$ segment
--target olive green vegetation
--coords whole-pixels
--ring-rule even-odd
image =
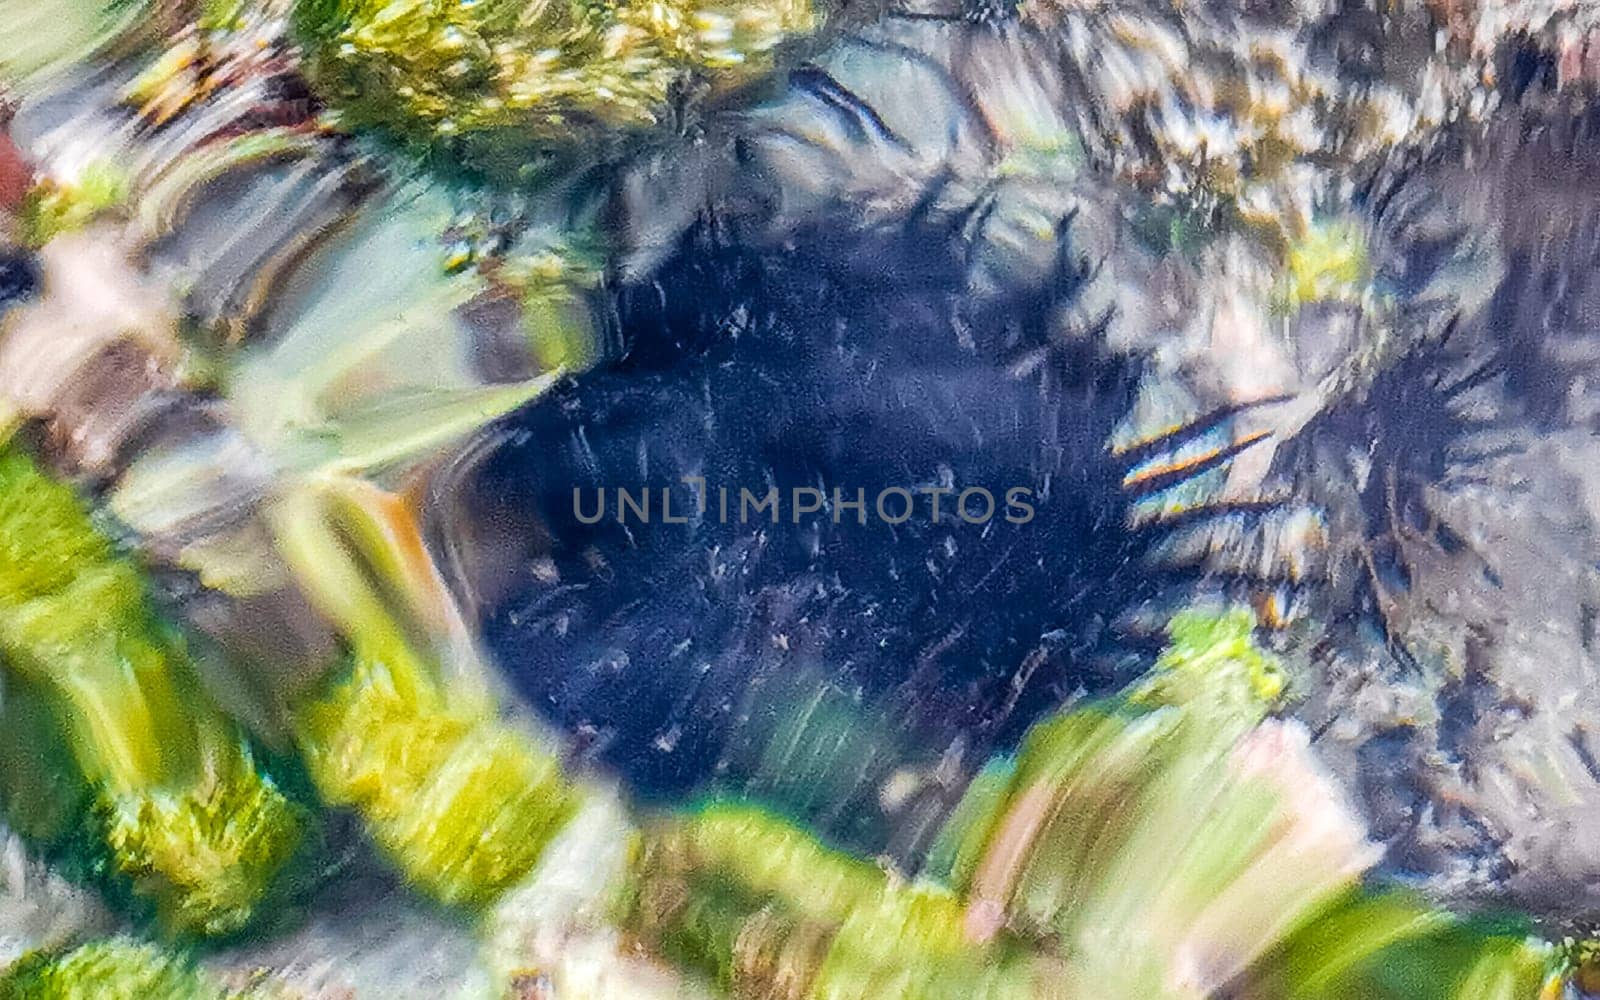
[[[1374,852],[1311,761],[1298,728],[1269,718],[1281,687],[1277,663],[1254,644],[1249,613],[1228,610],[1180,614],[1169,629],[1173,640],[1149,676],[1116,696],[1062,713],[1035,726],[1014,758],[987,768],[953,818],[929,873],[913,881],[831,847],[778,814],[724,800],[648,822],[639,833],[613,915],[633,942],[735,995],[850,1000],[1036,1000],[1043,997],[1138,997],[1195,1000],[1222,992],[1246,1000],[1532,1000],[1550,980],[1557,959],[1522,923],[1456,919],[1403,892],[1374,892],[1361,884]],[[340,620],[360,623],[349,666],[300,712],[300,740],[320,789],[365,816],[376,840],[420,889],[447,902],[479,907],[525,877],[579,800],[552,757],[485,707],[491,703],[452,683],[399,627],[381,626],[379,592],[355,585]],[[222,994],[177,957],[114,940],[59,956],[31,956],[0,978],[0,1000],[89,996],[217,997]],[[69,557],[99,550],[81,533],[53,533]],[[362,533],[360,520],[345,519],[346,538]],[[404,577],[397,562],[381,577]]]
[[[1432,908],[1405,892],[1351,892],[1339,897],[1292,933],[1254,968],[1250,990],[1241,993],[1241,1000],[1385,1000],[1408,997],[1460,1000],[1533,1000],[1552,971],[1551,950],[1531,943],[1532,928],[1517,919],[1461,919]]]
[[[1009,936],[981,942],[967,935],[963,900],[932,882],[909,883],[889,876],[879,865],[828,848],[781,817],[743,805],[717,803],[648,831],[626,924],[662,955],[704,974],[736,995],[848,998],[948,998],[1040,996],[1046,960]]]
[[[350,646],[346,662],[315,691],[292,706],[294,738],[309,777],[324,802],[356,811],[376,844],[419,891],[447,904],[472,908],[488,905],[532,873],[549,840],[562,828],[582,798],[580,790],[566,779],[555,756],[530,731],[503,717],[464,636],[453,636],[442,609],[448,604],[405,505],[361,482],[336,478],[308,483],[281,508],[280,546],[312,600]]]
[[[569,817],[579,798],[552,756],[478,702],[454,698],[431,664],[400,639],[370,635],[357,638],[349,669],[297,712],[296,737],[313,783],[327,803],[356,810],[376,844],[416,889],[444,903],[471,907],[486,905],[530,874],[548,842]]]
[[[153,908],[163,928],[176,935],[225,935],[248,925],[293,865],[310,829],[310,816],[260,770],[241,731],[211,707],[200,691],[180,641],[151,614],[141,572],[95,527],[75,493],[42,473],[24,451],[13,444],[0,453],[0,658],[4,662],[6,736],[0,743],[5,804],[18,827],[45,847],[99,840],[107,868]]]
[[[0,1000],[226,1000],[229,994],[179,954],[125,938],[115,938],[89,943],[61,954],[32,953],[0,973]]]
[[[40,248],[57,236],[82,229],[103,214],[117,209],[125,204],[129,194],[129,180],[114,166],[100,161],[86,166],[77,180],[70,184],[49,180],[38,183],[26,198],[20,214],[20,233],[25,245]]]
[[[422,150],[463,149],[500,156],[512,167],[525,162],[528,153],[588,143],[662,122],[676,97],[701,89],[734,87],[768,72],[779,44],[816,26],[809,0],[642,0],[618,3],[537,0],[296,0],[294,22],[310,78],[348,125],[382,128]]]
[[[1551,950],[1531,940],[1527,926],[1460,921],[1402,893],[1372,893],[1360,883],[1375,854],[1295,742],[1294,728],[1267,717],[1283,687],[1277,663],[1250,640],[1254,621],[1247,611],[1186,612],[1171,623],[1171,643],[1149,676],[1118,696],[1063,713],[1034,726],[1017,755],[983,770],[939,839],[923,878],[912,882],[827,847],[780,816],[738,804],[720,803],[647,827],[624,923],[651,948],[741,996],[922,1000],[1059,996],[1198,999],[1225,989],[1234,996],[1304,1000],[1532,1000],[1550,975]]]
[[[1284,690],[1284,672],[1280,663],[1256,644],[1253,637],[1256,621],[1250,610],[1234,607],[1220,610],[1187,610],[1176,615],[1167,626],[1168,644],[1156,661],[1152,676],[1133,691],[1133,700],[1149,704],[1193,704],[1203,700],[1216,702],[1216,708],[1233,716],[1236,721],[1256,721],[1269,709],[1276,706]]]

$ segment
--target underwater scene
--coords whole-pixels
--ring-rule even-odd
[[[0,0],[0,1000],[1600,1000],[1600,3],[1595,0]]]

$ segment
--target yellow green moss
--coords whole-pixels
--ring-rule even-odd
[[[776,48],[787,38],[813,30],[816,16],[807,0],[764,0],[742,3],[725,0],[645,0],[623,3],[590,3],[559,0],[298,0],[293,13],[312,79],[351,125],[380,126],[424,147],[450,146],[457,138],[491,138],[510,151],[580,142],[595,135],[650,126],[663,119],[676,95],[698,85],[733,86],[769,71]]]
[[[41,180],[28,195],[20,212],[22,240],[29,246],[40,247],[58,236],[83,229],[96,219],[125,205],[129,194],[129,182],[125,174],[110,164],[98,162],[87,165],[73,182],[51,179]]]
[[[413,885],[444,903],[469,906],[485,905],[530,874],[549,840],[560,830],[578,803],[578,791],[563,778],[558,761],[524,733],[477,705],[457,702],[427,664],[403,642],[357,636],[349,671],[297,712],[296,736],[313,782],[328,804],[353,808],[359,813],[376,843]]]
[[[17,710],[39,712],[38,718],[10,721],[65,740],[76,772],[62,787],[87,786],[89,814],[78,819],[102,834],[115,871],[152,905],[164,927],[180,936],[229,934],[248,924],[291,866],[304,841],[310,817],[257,768],[242,733],[205,700],[177,638],[150,615],[140,570],[115,551],[70,489],[42,473],[18,447],[0,452],[0,651],[9,682],[32,694]],[[12,775],[7,800],[25,803],[38,799]]]
[[[114,938],[89,943],[61,954],[33,953],[0,973],[0,1000],[225,1000],[228,994],[183,956],[127,938]]]

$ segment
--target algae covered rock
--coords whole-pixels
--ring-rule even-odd
[[[700,89],[726,89],[771,70],[776,49],[789,38],[811,31],[819,17],[808,0],[763,0],[757,3],[680,0],[668,2],[588,3],[572,0],[446,0],[298,0],[293,17],[307,55],[308,74],[349,125],[380,126],[423,148],[451,148],[460,140],[492,166],[517,168],[516,157],[585,142],[610,141],[616,134],[670,121],[674,103]]]

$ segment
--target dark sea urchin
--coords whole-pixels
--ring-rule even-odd
[[[1581,185],[1528,172],[1581,171],[1582,81],[1544,84],[1529,63],[1557,58],[1529,24],[1460,54],[1409,14],[1192,21],[1131,5],[1065,7],[996,26],[906,14],[848,34],[791,76],[787,94],[713,118],[684,141],[625,170],[612,201],[623,253],[612,319],[618,359],[555,393],[465,454],[477,505],[541,519],[515,531],[539,571],[490,604],[489,636],[526,693],[647,789],[676,796],[713,778],[754,785],[842,835],[913,852],[929,833],[925,811],[1053,704],[1122,683],[1139,665],[1150,622],[1193,599],[1249,602],[1274,625],[1304,715],[1391,847],[1387,864],[1458,899],[1517,901],[1563,919],[1590,913],[1584,823],[1595,789],[1585,761],[1584,600],[1555,628],[1538,574],[1510,586],[1499,561],[1563,570],[1562,593],[1584,592],[1571,480],[1538,485],[1516,469],[1554,427],[1582,421],[1580,254],[1549,240],[1583,241],[1583,214]],[[1025,487],[1036,504],[1027,524],[927,517],[887,526],[872,504],[885,489],[962,490]],[[669,491],[688,524],[626,524],[620,507],[592,526],[575,509],[618,487]],[[827,795],[804,765],[750,749],[804,724],[793,755],[839,754]],[[1477,717],[1470,696],[1526,709],[1530,745],[1506,758],[1505,729]],[[1528,504],[1517,522],[1543,556],[1512,557],[1509,537],[1474,521]],[[888,821],[872,805],[910,771],[920,792]],[[1360,76],[1329,56],[1359,31],[1373,34]],[[775,487],[786,502],[779,527],[737,503]],[[1529,294],[1561,310],[1562,333],[1521,318]],[[1506,630],[1540,634],[1541,654],[1510,652]],[[795,489],[823,493],[820,512],[790,516]],[[1540,190],[1571,208],[1516,212]],[[882,734],[883,746],[837,732],[849,726]],[[504,553],[502,535],[462,547]]]

